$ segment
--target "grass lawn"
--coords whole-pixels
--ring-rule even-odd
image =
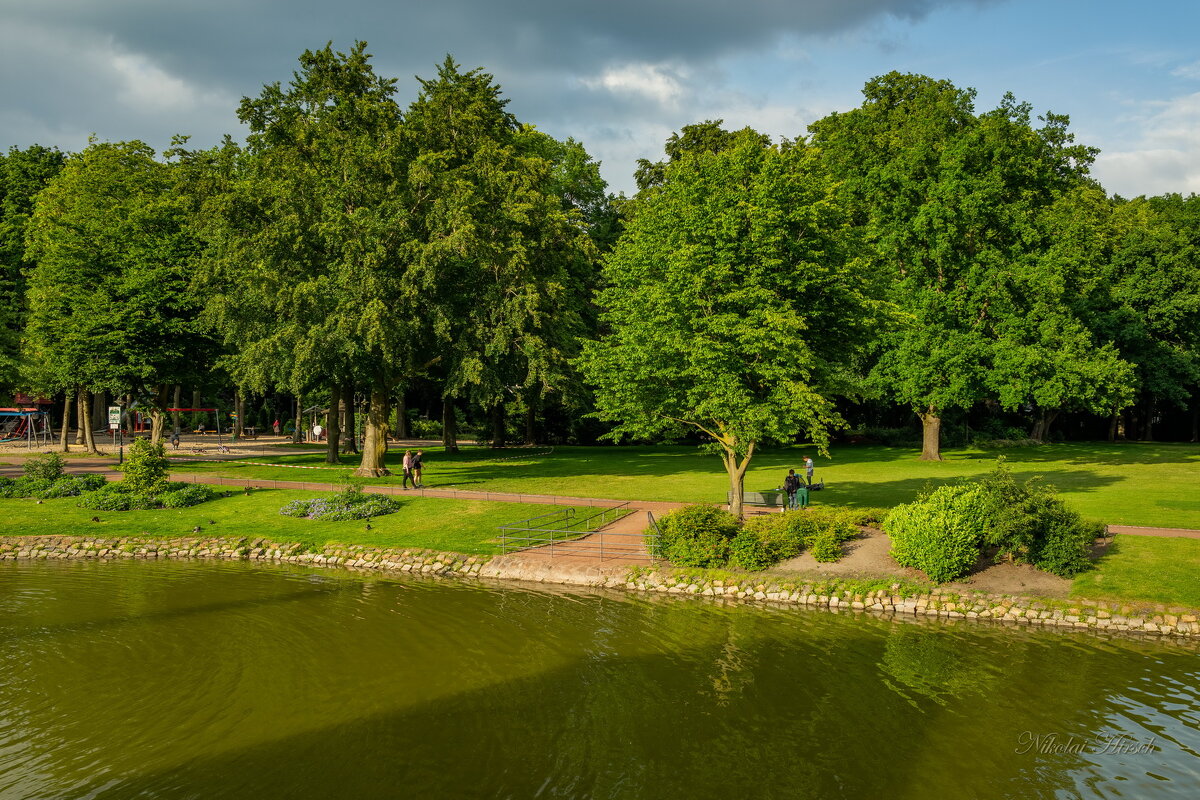
[[[1071,592],[1072,597],[1150,602],[1200,608],[1200,539],[1127,536],[1117,536],[1109,551],[1100,561],[1095,569],[1076,577]]]
[[[140,536],[191,537],[194,526],[202,527],[202,535],[265,538],[282,543],[297,543],[316,546],[328,543],[361,544],[382,547],[422,548],[473,554],[490,554],[500,552],[495,542],[498,527],[552,511],[554,506],[429,498],[397,498],[404,506],[396,513],[371,519],[372,530],[366,531],[364,521],[329,522],[292,518],[279,514],[279,509],[293,499],[316,497],[323,493],[280,490],[258,490],[248,496],[239,493],[190,508],[119,512],[99,512],[77,507],[75,498],[43,501],[39,506],[34,499],[0,499],[0,514],[5,519],[4,532],[10,535],[88,535],[108,537]],[[98,515],[100,523],[90,521]]]
[[[826,480],[829,488],[812,496],[813,503],[888,507],[911,500],[927,485],[936,485],[989,472],[1001,452],[1020,479],[1040,475],[1061,489],[1066,500],[1085,516],[1112,523],[1200,529],[1200,445],[1171,443],[1071,443],[1000,451],[948,450],[943,462],[920,462],[915,449],[848,445],[833,447],[829,458],[817,457],[815,448],[800,446],[759,450],[744,483],[748,491],[778,488],[788,468],[800,468],[805,453],[815,456],[817,480]],[[426,448],[425,485],[431,488],[451,488],[570,496],[713,503],[724,499],[728,486],[719,458],[689,446],[628,446],[624,447],[558,447],[550,455],[470,447],[453,456],[437,448]],[[307,470],[233,464],[180,464],[178,470],[274,480],[343,480],[349,469]],[[322,467],[322,455],[290,455],[283,450],[262,461]],[[392,450],[387,460],[397,470],[403,451]],[[376,481],[400,484],[399,475]]]

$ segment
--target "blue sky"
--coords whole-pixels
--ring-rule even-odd
[[[214,145],[225,132],[241,137],[234,110],[239,99],[291,74],[301,50],[368,40],[379,73],[400,78],[399,99],[406,104],[417,92],[413,74],[429,76],[446,52],[468,67],[482,66],[497,77],[518,117],[558,137],[574,136],[601,162],[612,189],[630,191],[636,158],[659,158],[665,137],[684,124],[723,117],[728,127],[751,126],[777,137],[803,135],[808,124],[830,112],[855,107],[867,79],[892,70],[916,72],[978,89],[977,109],[992,108],[1007,90],[1042,112],[1069,113],[1077,140],[1102,149],[1093,173],[1110,192],[1126,195],[1200,191],[1200,2],[1173,0],[1135,4],[1103,0],[688,0],[441,0],[437,3],[396,0],[209,0],[199,3],[136,0],[0,0],[0,146],[52,145],[77,151],[92,133],[105,140],[140,138],[161,149],[175,132],[191,135],[194,146]]]

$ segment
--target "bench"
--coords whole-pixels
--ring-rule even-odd
[[[785,508],[787,504],[787,494],[781,489],[757,492],[743,491],[743,505],[767,508]],[[807,486],[809,492],[823,489],[825,485],[823,481]],[[727,493],[727,504],[732,502],[732,491]]]

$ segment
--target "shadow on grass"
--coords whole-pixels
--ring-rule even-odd
[[[914,500],[923,493],[945,485],[958,483],[963,479],[956,477],[938,478],[918,477],[884,481],[850,481],[842,482],[831,480],[823,491],[813,493],[810,502],[817,504],[843,505],[855,507],[889,507]],[[1081,470],[1049,472],[1032,471],[1013,471],[1014,478],[1023,482],[1035,477],[1047,478],[1046,482],[1067,493],[1096,491],[1124,482],[1125,478],[1114,476],[1104,476]]]

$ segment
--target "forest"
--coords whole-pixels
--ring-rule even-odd
[[[140,141],[93,141],[78,154],[32,144],[11,146],[0,158],[0,407],[51,401],[57,447],[94,449],[103,409],[114,404],[146,414],[153,439],[198,425],[267,429],[278,419],[298,442],[316,414],[327,429],[327,461],[358,460],[360,475],[383,475],[389,438],[439,438],[452,451],[461,437],[503,444],[691,441],[715,448],[736,480],[758,447],[769,443],[859,441],[920,447],[923,459],[939,459],[942,447],[1069,440],[1198,440],[1200,421],[1200,198],[1111,196],[1088,172],[1098,151],[1075,141],[1067,119],[1006,96],[995,109],[977,110],[974,91],[921,75],[890,73],[867,82],[860,107],[824,117],[785,141],[709,119],[685,126],[666,141],[661,160],[636,164],[636,194],[612,194],[582,142],[555,139],[513,115],[494,76],[445,58],[406,109],[396,102],[397,80],[375,74],[365,42],[304,52],[292,80],[243,99],[236,112],[247,134],[196,150],[182,135],[162,154]]]

